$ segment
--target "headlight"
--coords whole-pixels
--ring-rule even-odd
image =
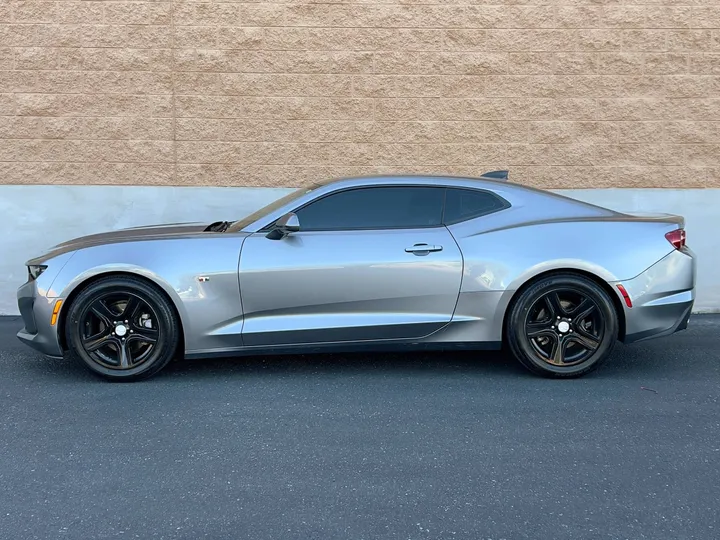
[[[36,279],[47,269],[47,265],[29,265],[28,268],[29,279],[32,280]]]

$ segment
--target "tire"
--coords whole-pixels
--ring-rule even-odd
[[[112,276],[95,281],[82,290],[69,306],[64,329],[70,357],[94,373],[110,381],[129,382],[149,378],[166,366],[175,355],[181,333],[179,321],[173,306],[157,288],[143,279],[127,276]]]
[[[557,378],[569,378],[582,376],[592,371],[608,358],[617,340],[619,328],[618,315],[611,299],[602,287],[590,279],[575,273],[551,274],[526,287],[512,303],[507,319],[505,332],[507,345],[515,358],[530,371],[541,376]]]

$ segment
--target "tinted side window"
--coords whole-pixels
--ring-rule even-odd
[[[506,202],[493,194],[488,192],[469,189],[462,189],[448,188],[446,198],[444,219],[444,223],[449,224],[456,223],[494,212],[502,209],[508,206]]]
[[[352,189],[333,194],[312,202],[296,211],[302,231],[321,230],[401,228],[441,226],[445,188],[431,187],[409,187],[376,187]]]

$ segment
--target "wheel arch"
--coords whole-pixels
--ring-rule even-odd
[[[573,274],[589,279],[599,286],[607,293],[611,300],[618,318],[618,340],[623,341],[625,337],[626,327],[625,312],[620,299],[617,293],[609,283],[598,275],[584,269],[570,268],[556,268],[539,273],[533,276],[520,285],[514,292],[511,297],[503,314],[502,329],[502,338],[504,343],[506,339],[507,327],[508,319],[515,302],[525,290],[540,280],[550,276],[560,274],[564,275]]]
[[[66,319],[69,308],[80,293],[89,286],[97,281],[111,277],[129,277],[140,280],[151,286],[168,301],[170,306],[174,311],[178,319],[180,335],[179,342],[185,351],[185,337],[184,320],[182,312],[177,303],[169,293],[166,288],[156,281],[143,274],[129,271],[115,271],[100,272],[87,277],[77,282],[64,298],[63,304],[59,314],[57,326],[58,337],[58,341],[63,351],[68,349],[65,332]]]

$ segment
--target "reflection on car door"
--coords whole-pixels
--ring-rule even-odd
[[[240,286],[244,310],[243,341],[245,346],[405,338],[419,338],[439,329],[451,320],[460,289],[462,260],[459,248],[446,227],[394,230],[297,232],[279,240],[267,239],[265,233],[256,233],[245,240],[240,259]]]

